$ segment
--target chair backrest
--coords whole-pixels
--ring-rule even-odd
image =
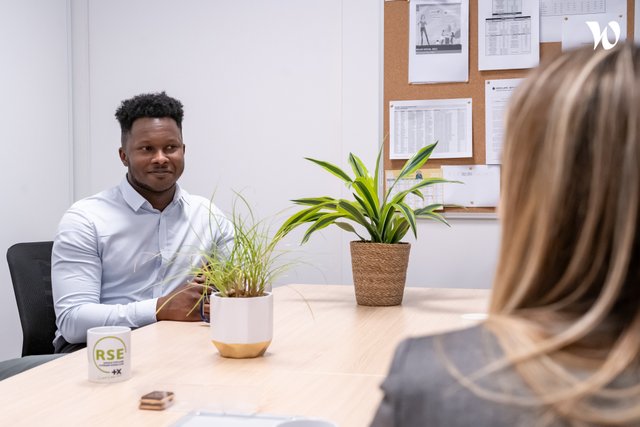
[[[7,259],[23,332],[22,356],[41,354],[52,354],[54,350],[52,343],[55,335],[56,327],[51,284],[51,257],[53,242],[38,242],[18,243],[10,247],[7,252]]]

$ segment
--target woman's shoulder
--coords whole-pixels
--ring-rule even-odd
[[[432,381],[437,378],[445,382],[455,381],[451,371],[467,375],[485,367],[492,362],[501,359],[504,355],[496,338],[488,329],[481,325],[472,327],[436,335],[416,337],[406,339],[399,344],[394,359],[395,368],[407,372],[408,376],[420,380],[410,373],[415,370],[428,373]]]
[[[510,426],[527,425],[532,414],[517,407],[513,407],[480,397],[468,387],[470,382],[482,389],[505,395],[528,393],[527,388],[513,369],[505,369],[486,375],[481,373],[493,363],[504,359],[504,354],[495,336],[485,326],[480,325],[469,328],[437,335],[409,338],[401,342],[397,348],[389,374],[382,385],[385,396],[374,421],[373,426],[418,426],[429,425],[464,426],[468,425],[483,426]]]
[[[444,351],[450,356],[457,358],[472,358],[477,361],[476,356],[482,355],[482,359],[489,357],[494,358],[503,354],[499,344],[494,335],[486,328],[482,324],[467,328],[434,335],[407,338],[398,345],[398,352],[420,353],[425,352],[440,354]]]

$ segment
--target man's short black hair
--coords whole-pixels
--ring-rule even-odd
[[[182,103],[178,100],[169,96],[164,91],[159,93],[150,93],[138,95],[126,100],[122,101],[115,114],[121,128],[121,144],[125,144],[127,135],[130,133],[134,121],[140,118],[148,117],[153,118],[172,118],[176,123],[181,132],[182,130],[182,121],[184,114]]]

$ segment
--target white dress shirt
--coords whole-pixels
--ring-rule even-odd
[[[77,202],[65,213],[60,223],[53,247],[52,260],[52,286],[57,326],[56,341],[61,334],[68,343],[85,343],[87,329],[97,326],[116,325],[139,327],[156,321],[156,305],[158,297],[166,295],[192,278],[191,271],[202,263],[201,251],[213,249],[214,245],[223,251],[233,244],[233,226],[207,198],[191,195],[177,186],[173,201],[162,211],[157,210],[131,186],[125,178],[120,185]]]

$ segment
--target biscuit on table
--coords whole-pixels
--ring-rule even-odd
[[[153,391],[142,396],[140,399],[139,409],[152,410],[162,410],[170,406],[173,401],[174,397],[174,393],[170,391]]]

